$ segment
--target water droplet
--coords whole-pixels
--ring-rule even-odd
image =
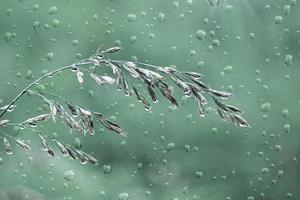
[[[64,179],[71,182],[72,181],[75,179],[75,172],[74,174],[73,170],[67,170],[69,171],[65,171],[64,174]]]
[[[82,147],[82,143],[80,139],[81,138],[76,137],[75,139],[74,137],[74,146],[77,148],[81,148]]]
[[[274,149],[277,151],[281,151],[282,148],[281,145],[275,145]]]
[[[79,40],[73,40],[72,42],[72,46],[78,46],[79,44]]]
[[[36,3],[33,7],[33,10],[36,11],[39,9],[39,5],[37,4]]]
[[[104,164],[102,168],[104,174],[110,174],[112,171],[112,169],[110,165],[106,164]]]
[[[127,193],[121,193],[118,195],[118,199],[121,200],[128,200],[129,198],[129,194]]]
[[[283,22],[283,17],[281,16],[275,16],[275,24],[282,24]]]
[[[283,109],[282,111],[282,115],[283,117],[287,117],[289,115],[289,111],[287,109]]]
[[[206,36],[206,32],[203,30],[197,30],[196,34],[198,39],[201,40],[205,40]]]
[[[251,38],[253,40],[255,37],[255,33],[249,33],[250,40]]]
[[[6,32],[5,34],[4,32],[4,40],[7,42],[11,40],[12,38],[12,34],[10,32]]]
[[[224,71],[225,73],[229,73],[232,72],[233,68],[231,65],[227,65],[229,66],[224,67]]]
[[[270,111],[271,109],[271,104],[267,102],[263,104],[262,104],[260,108],[262,112],[265,112],[266,113]]]
[[[167,148],[167,151],[172,151],[175,147],[175,143],[168,143],[167,146],[166,150]]]
[[[10,8],[8,8],[6,12],[7,16],[11,16],[12,15],[12,11],[14,11]]]
[[[290,11],[290,5],[285,5],[283,9],[284,11],[284,15],[287,16],[289,15]]]
[[[46,56],[49,61],[52,61],[54,57],[54,53],[53,52],[49,52]]]
[[[267,168],[262,168],[261,171],[264,175],[265,174],[269,172],[269,169]]]
[[[284,63],[288,66],[292,65],[293,63],[293,59],[292,55],[286,55],[285,58]]]
[[[40,22],[38,21],[34,21],[33,24],[33,29],[37,32],[39,30],[40,26]]]
[[[137,168],[138,169],[142,169],[143,166],[142,163],[138,163]]]
[[[127,15],[127,21],[132,22],[136,21],[136,17],[137,18],[135,14],[134,14],[131,13]]]
[[[195,173],[197,178],[202,178],[203,176],[203,172],[202,171],[198,171]]]
[[[218,129],[216,128],[212,128],[212,134],[217,134],[218,133]]]
[[[49,8],[48,13],[49,15],[53,15],[57,13],[58,9],[56,6],[53,6]]]
[[[60,23],[61,22],[57,19],[54,19],[52,22],[52,26],[55,28],[59,27]]]
[[[163,23],[165,20],[165,14],[163,13],[159,13],[158,15],[158,19],[160,23]]]
[[[234,7],[231,5],[226,5],[225,7],[225,11],[228,12],[228,13],[233,11]]]
[[[33,74],[31,70],[29,70],[27,71],[25,77],[26,75],[26,79],[30,80],[33,76]]]

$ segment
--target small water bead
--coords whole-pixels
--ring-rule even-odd
[[[234,8],[232,5],[226,5],[225,7],[225,11],[228,13],[232,12]]]
[[[229,73],[233,71],[233,67],[231,65],[227,65],[229,66],[224,67],[224,71],[225,73]]]
[[[196,55],[196,51],[195,50],[191,50],[190,52],[190,56],[195,56]]]
[[[284,131],[287,133],[291,132],[290,131],[290,124],[285,124],[283,127]]]
[[[212,128],[212,134],[217,134],[218,130],[217,128]]]
[[[216,35],[215,30],[214,32],[213,30],[209,32],[210,36],[213,37]]]
[[[58,9],[56,6],[53,6],[49,8],[48,13],[49,15],[53,15],[57,13]]]
[[[6,12],[7,16],[11,16],[12,15],[12,11],[14,11],[10,8],[8,8]]]
[[[74,140],[74,146],[77,148],[81,148],[82,147],[82,143],[80,139],[81,138],[75,137]]]
[[[278,25],[283,23],[283,17],[281,16],[275,16],[275,24],[277,24]]]
[[[126,141],[122,141],[120,144],[120,146],[122,149],[125,148],[126,144],[127,144]]]
[[[164,128],[165,127],[164,123],[165,124],[163,120],[162,119],[159,123],[161,128]]]
[[[90,97],[94,97],[95,92],[93,90],[89,90],[88,93],[89,98]]]
[[[37,11],[39,9],[39,5],[38,4],[34,4],[33,9],[35,11]]]
[[[29,80],[33,78],[33,72],[30,70],[27,71],[25,76],[27,80]]]
[[[136,36],[131,36],[129,39],[130,43],[133,44],[136,42],[137,38]]]
[[[262,168],[261,171],[264,175],[265,174],[269,172],[270,170],[267,168]]]
[[[163,23],[165,20],[165,14],[163,13],[159,13],[158,15],[158,19],[160,23]]]
[[[196,31],[196,35],[199,40],[205,40],[206,39],[206,35],[207,35],[205,31],[200,29]]]
[[[100,196],[105,196],[106,192],[102,190],[102,191],[99,192]]]
[[[179,2],[175,1],[173,3],[173,7],[174,9],[178,9],[179,7]]]
[[[79,40],[73,40],[72,42],[72,46],[78,46],[79,44]]]
[[[187,121],[192,121],[193,119],[193,115],[192,114],[188,114],[186,117]]]
[[[143,164],[142,163],[138,163],[137,165],[137,169],[142,169],[143,168]]]
[[[186,3],[188,7],[192,7],[193,1],[191,0],[187,0]]]
[[[275,145],[274,149],[277,151],[281,151],[282,148],[281,145]]]
[[[284,11],[284,15],[287,16],[289,15],[290,11],[290,5],[285,5],[283,9]]]
[[[271,8],[272,7],[268,4],[267,4],[264,9],[266,10],[270,10]]]
[[[282,170],[278,170],[277,177],[279,178],[283,177],[284,173],[284,171]]]
[[[64,179],[71,182],[72,181],[74,181],[75,177],[75,172],[74,174],[73,170],[68,170],[64,172]]]
[[[288,66],[292,65],[293,63],[293,56],[291,55],[286,55],[284,61],[284,63]]]
[[[128,22],[132,22],[136,21],[137,18],[135,14],[129,13],[127,16],[127,20]]]
[[[103,173],[106,174],[110,174],[112,171],[112,169],[110,165],[106,164],[104,164],[102,168]]]
[[[44,28],[45,30],[49,30],[50,29],[50,25],[48,24],[44,24]]]
[[[155,39],[156,35],[153,33],[149,33],[149,39]]]
[[[262,104],[260,108],[262,112],[265,112],[266,113],[270,111],[271,109],[271,104],[267,102],[263,104]]]
[[[12,38],[12,34],[10,32],[6,32],[5,34],[4,32],[4,40],[7,42],[11,40]]]
[[[110,115],[112,116],[109,116],[109,120],[114,121],[118,120],[116,119],[118,118],[114,115]]]
[[[289,115],[289,111],[287,109],[283,109],[282,111],[282,115],[283,117],[287,117]]]
[[[118,199],[121,200],[128,200],[129,198],[129,194],[127,193],[122,193],[118,194]]]
[[[39,30],[40,26],[40,22],[38,21],[34,21],[33,24],[33,29],[37,32]]]
[[[190,145],[184,145],[184,148],[186,152],[190,152],[191,150],[191,149]]]
[[[36,87],[37,91],[42,92],[44,92],[46,89],[45,84],[38,84]]]
[[[255,33],[249,33],[249,36],[252,41],[255,37]]]
[[[151,197],[151,191],[147,190],[145,191],[145,195],[149,197],[150,195]]]
[[[289,0],[291,6],[295,6],[297,1],[298,0]]]
[[[248,200],[254,200],[256,199],[252,196],[249,196],[245,199]]]
[[[219,47],[220,45],[220,41],[216,39],[214,39],[212,45],[216,47]]]
[[[135,108],[135,104],[132,103],[128,105],[129,110],[130,109],[134,109]]]
[[[59,27],[60,23],[61,22],[57,19],[53,19],[52,24],[53,27],[55,28]]]
[[[166,149],[168,151],[172,151],[175,147],[175,143],[168,143]]]
[[[54,53],[53,52],[49,52],[49,54],[48,52],[46,56],[47,60],[52,61],[54,58]]]
[[[195,175],[196,175],[197,178],[202,178],[204,174],[203,173],[202,171],[196,171]]]
[[[233,92],[234,88],[233,85],[228,85],[227,88],[228,93],[229,92]]]
[[[205,66],[205,62],[203,61],[199,61],[196,65],[196,67],[201,68],[203,68]]]
[[[66,189],[70,188],[69,187],[68,183],[63,183],[63,187]]]

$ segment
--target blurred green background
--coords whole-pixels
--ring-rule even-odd
[[[142,199],[175,200],[205,199],[212,200],[299,199],[300,171],[299,159],[300,79],[300,4],[294,0],[224,0],[218,5],[210,6],[206,0],[85,0],[55,0],[49,1],[27,0],[0,0],[0,70],[2,76],[0,80],[0,107],[6,105],[28,84],[46,72],[60,66],[64,66],[91,55],[101,43],[107,48],[118,44],[124,49],[113,56],[119,59],[140,61],[164,66],[175,65],[180,70],[201,72],[205,75],[204,80],[215,88],[235,93],[228,102],[243,109],[245,118],[251,123],[252,129],[238,128],[231,123],[221,121],[213,109],[214,105],[210,101],[207,118],[198,118],[196,102],[189,100],[187,104],[180,91],[175,91],[181,105],[177,111],[171,111],[169,102],[162,99],[154,105],[151,112],[146,112],[141,104],[117,91],[114,87],[106,86],[100,87],[88,79],[83,86],[79,85],[74,74],[70,72],[64,72],[40,84],[39,89],[57,93],[81,105],[109,116],[127,130],[129,136],[125,139],[106,130],[97,123],[95,137],[83,136],[76,132],[70,133],[63,123],[45,123],[41,129],[44,135],[55,136],[66,142],[76,145],[82,142],[82,150],[93,153],[100,162],[99,166],[84,165],[58,155],[53,159],[41,150],[39,138],[27,129],[19,131],[6,127],[0,129],[12,135],[31,141],[34,151],[28,153],[15,146],[13,155],[5,154],[1,139],[0,162],[0,200],[39,199],[56,200],[103,199],[138,200]],[[25,95],[18,103],[18,107],[6,116],[16,123],[36,114],[44,113],[48,110],[39,99]],[[198,38],[206,32],[204,41]]]

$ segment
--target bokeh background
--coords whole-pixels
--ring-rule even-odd
[[[213,87],[235,93],[228,103],[237,105],[245,111],[244,117],[251,123],[252,129],[238,128],[231,123],[221,121],[214,110],[214,105],[210,101],[207,118],[199,118],[194,101],[185,99],[180,91],[175,91],[181,107],[173,112],[169,103],[161,98],[160,102],[154,105],[151,112],[146,112],[141,104],[108,86],[99,87],[92,81],[88,80],[80,87],[73,72],[64,72],[39,84],[37,89],[56,93],[90,109],[101,112],[124,127],[130,135],[126,139],[105,130],[98,123],[95,137],[83,136],[76,132],[71,133],[63,123],[46,123],[39,127],[42,133],[51,137],[55,136],[68,143],[79,146],[99,159],[100,166],[82,165],[78,162],[57,155],[54,159],[42,151],[39,138],[28,129],[20,130],[9,127],[0,127],[2,131],[30,141],[34,150],[28,153],[13,144],[14,154],[8,155],[4,152],[2,139],[0,147],[0,200],[39,199],[56,200],[103,199],[138,200],[142,199],[177,200],[199,199],[212,200],[299,199],[300,174],[299,170],[300,108],[299,78],[300,72],[300,4],[294,0],[223,0],[219,5],[209,5],[206,0],[74,0],[55,0],[49,1],[27,0],[0,0],[0,106],[6,105],[30,82],[56,67],[64,66],[91,55],[101,43],[107,48],[118,44],[124,49],[113,56],[118,59],[133,60],[164,66],[175,65],[178,69],[196,71],[205,74],[204,80]],[[39,99],[25,95],[18,103],[18,107],[4,117],[19,122],[34,115],[46,112],[47,108]],[[206,38],[200,40],[204,33]]]

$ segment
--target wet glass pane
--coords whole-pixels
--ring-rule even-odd
[[[156,200],[269,200],[300,199],[299,147],[300,131],[299,127],[300,109],[299,77],[300,73],[300,4],[295,0],[87,0],[54,0],[50,1],[28,0],[0,0],[0,70],[2,77],[0,81],[0,200],[79,200],[83,199]]]

